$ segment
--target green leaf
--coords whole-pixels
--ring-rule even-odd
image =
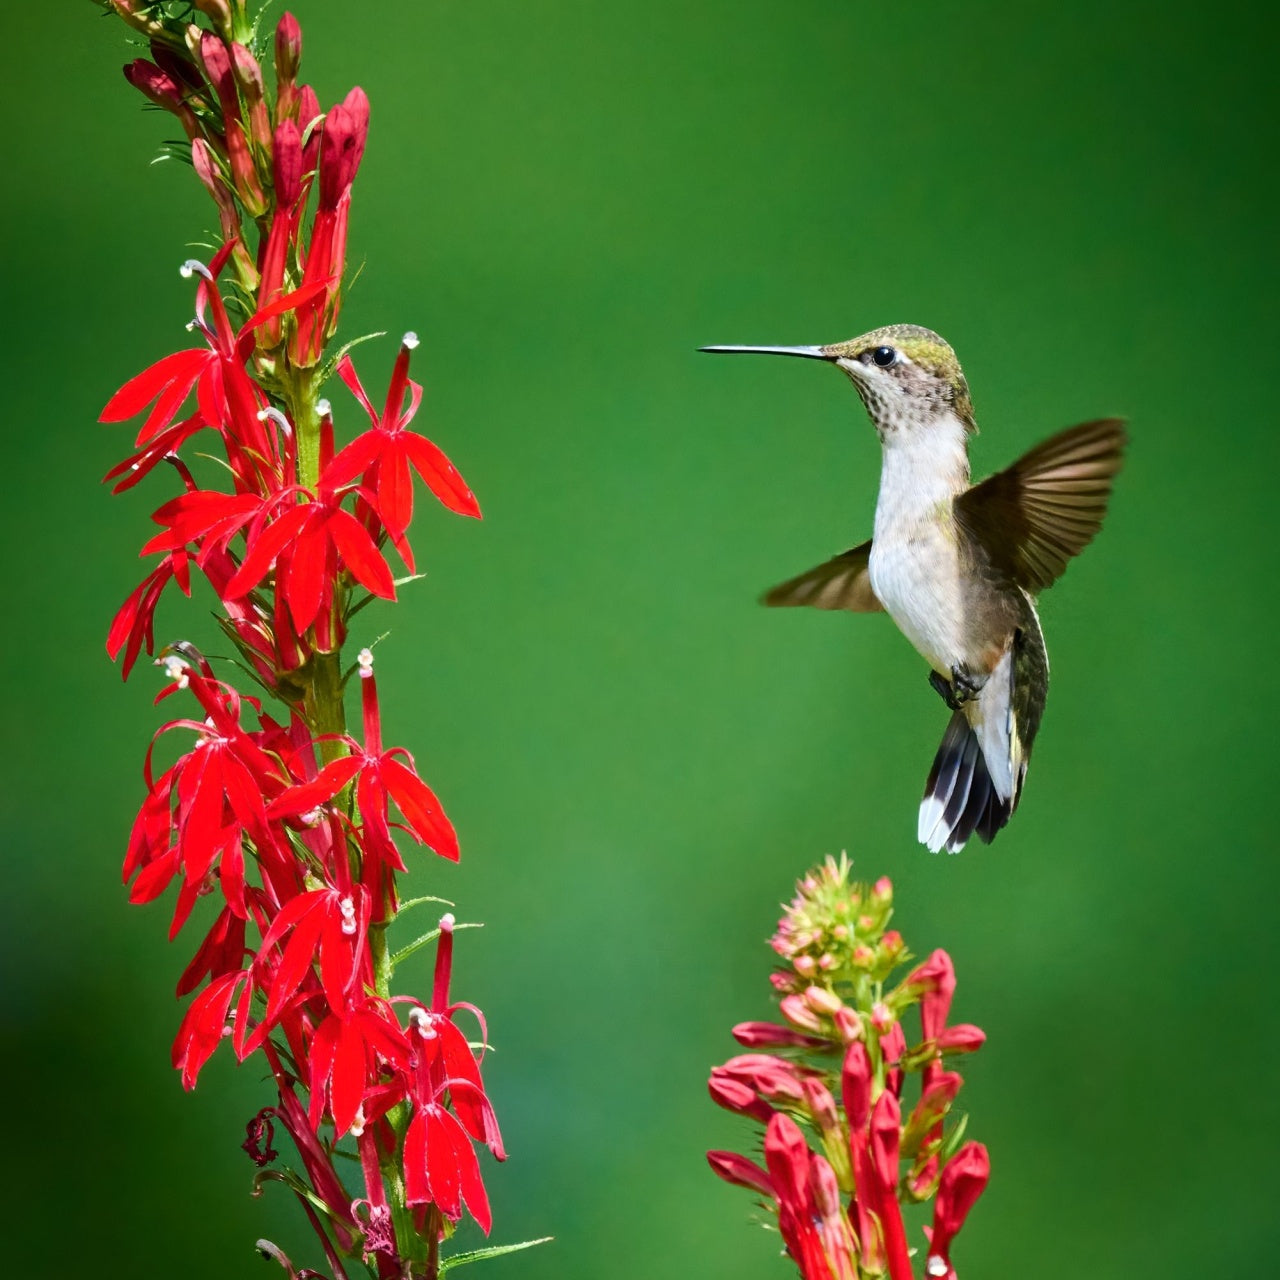
[[[438,1275],[442,1276],[454,1268],[473,1262],[519,1251],[553,1240],[553,1237],[545,1237],[515,1244],[489,1247],[454,1255],[440,1260]]]

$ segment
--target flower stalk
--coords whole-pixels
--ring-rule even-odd
[[[101,0],[148,41],[150,57],[127,65],[126,78],[181,124],[195,172],[213,199],[219,243],[210,261],[183,265],[194,286],[194,346],[166,355],[120,387],[101,414],[108,424],[141,418],[131,453],[107,474],[115,492],[167,477],[171,494],[152,515],[159,529],[142,548],[157,561],[114,618],[106,646],[127,677],[144,650],[160,664],[167,682],[157,699],[179,710],[158,732],[144,762],[145,795],[123,864],[132,902],[147,903],[176,888],[171,938],[196,919],[213,920],[177,985],[191,999],[172,1049],[186,1089],[224,1040],[239,1060],[263,1055],[277,1096],[249,1122],[245,1150],[259,1167],[258,1186],[276,1180],[293,1190],[317,1234],[331,1276],[434,1280],[447,1263],[440,1248],[466,1213],[488,1234],[492,1220],[476,1147],[504,1160],[502,1137],[480,1073],[488,1036],[482,1012],[451,997],[454,915],[440,917],[431,997],[395,994],[395,953],[403,838],[449,861],[459,859],[458,834],[406,748],[385,745],[372,650],[344,659],[355,615],[373,598],[396,599],[389,554],[416,573],[409,536],[415,475],[450,513],[479,518],[475,496],[440,448],[409,429],[422,392],[408,372],[416,335],[404,336],[382,410],[375,409],[348,355],[329,355],[343,301],[351,196],[369,129],[369,101],[359,87],[324,112],[312,87],[300,82],[302,30],[290,13],[266,36],[243,1]],[[189,597],[193,572],[205,575],[222,606],[219,623],[236,656],[218,665],[188,641],[156,648],[155,610],[171,583]],[[339,447],[333,409],[321,392],[336,372],[370,425]],[[298,1164],[285,1168],[273,1143],[277,1125],[291,1136]],[[349,731],[345,700],[353,678],[360,691],[360,732]],[[214,447],[227,465],[206,485],[201,457]],[[355,1197],[337,1168],[349,1158],[364,1183]],[[292,1275],[305,1275],[273,1243],[259,1245]],[[464,1014],[480,1029],[474,1045],[459,1023]],[[236,687],[246,674],[257,688],[251,695]]]
[[[707,1160],[720,1178],[755,1191],[775,1222],[803,1280],[918,1280],[901,1206],[935,1199],[922,1276],[955,1280],[950,1248],[990,1171],[985,1146],[962,1140],[967,1120],[952,1111],[962,1081],[952,1059],[980,1047],[985,1037],[977,1027],[946,1025],[956,981],[950,956],[939,949],[895,982],[894,974],[912,959],[899,932],[889,928],[894,891],[886,877],[871,885],[852,882],[848,858],[828,859],[800,881],[770,943],[782,963],[771,976],[783,1023],[747,1022],[733,1028],[734,1038],[747,1050],[712,1070],[709,1087],[713,1101],[763,1126],[763,1165],[732,1151],[710,1151]],[[909,1041],[904,1015],[919,1013],[920,1039]],[[909,1108],[907,1083],[910,1076],[920,1077]]]

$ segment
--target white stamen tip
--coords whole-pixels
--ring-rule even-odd
[[[374,658],[371,650],[367,647],[360,650],[357,656],[357,660],[359,669],[358,675],[362,678],[367,678],[372,675],[372,671]]]
[[[184,660],[175,655],[168,655],[161,662],[167,679],[175,681],[179,688],[185,689],[189,686],[188,665]]]
[[[428,1011],[419,1006],[415,1006],[409,1012],[409,1021],[412,1027],[425,1039],[435,1039],[437,1034],[432,1023],[432,1017]]]
[[[300,819],[305,826],[312,827],[318,826],[323,817],[323,811],[321,807],[317,806],[299,815]]]
[[[186,324],[185,327],[186,331],[193,332],[197,327],[197,321],[193,319]]]
[[[412,331],[408,331],[403,335],[402,344],[406,349],[413,350],[419,345],[420,341],[417,334]]]
[[[329,417],[332,412],[331,402],[326,398],[321,398],[316,403],[316,411],[322,417]]]
[[[339,904],[342,917],[341,931],[348,936],[356,933],[357,927],[355,916],[355,909],[353,901],[350,897],[344,897]]]
[[[455,916],[451,913],[446,913],[440,918],[439,925],[442,932],[448,933],[452,933],[455,925]]]
[[[283,412],[271,405],[260,410],[256,415],[259,421],[273,421],[283,430],[287,433],[292,433],[292,428],[290,422]]]
[[[940,1255],[930,1255],[927,1262],[926,1269],[926,1274],[931,1277],[944,1277],[949,1273],[950,1269],[949,1264]]]
[[[188,259],[182,263],[179,269],[182,278],[190,278],[197,273],[208,281],[212,281],[213,277],[208,267],[198,259]]]
[[[349,1130],[352,1136],[360,1137],[364,1131],[366,1122],[362,1104],[358,1109]]]

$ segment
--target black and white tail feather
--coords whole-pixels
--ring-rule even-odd
[[[1048,682],[1047,656],[1031,597],[1024,595],[1026,614],[1009,647],[976,698],[953,713],[933,763],[919,811],[918,839],[932,851],[959,852],[974,834],[988,845],[1008,822],[1019,802],[1032,746],[1043,710]]]

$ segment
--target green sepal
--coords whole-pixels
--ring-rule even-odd
[[[402,962],[422,947],[437,939],[441,933],[439,927],[419,937],[405,947],[391,955],[390,964],[393,971]],[[454,932],[464,929],[484,927],[479,923],[465,923],[458,923],[453,926]]]
[[[355,337],[347,342],[321,366],[321,372],[316,384],[322,386],[335,374],[337,363],[356,346],[373,339],[386,336],[386,331],[378,331]],[[304,146],[307,140],[304,134],[303,142]]]
[[[946,1165],[955,1154],[962,1143],[967,1126],[968,1114],[961,1114],[955,1126],[945,1135],[939,1155],[939,1161],[940,1169]]]
[[[515,1244],[488,1247],[451,1256],[440,1260],[438,1274],[442,1277],[453,1268],[481,1260],[519,1251],[552,1241],[554,1237],[544,1237]]]

